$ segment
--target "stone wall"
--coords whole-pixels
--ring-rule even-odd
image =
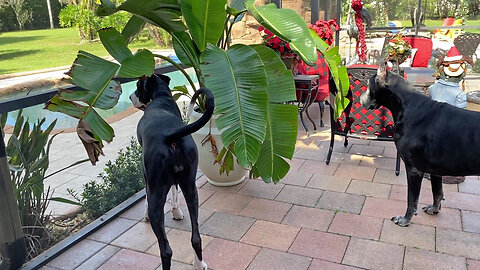
[[[232,44],[240,43],[247,44],[256,44],[263,43],[263,38],[262,38],[258,29],[260,25],[250,13],[246,12],[243,18],[240,22],[235,23],[232,29],[231,36],[232,40]],[[270,1],[266,0],[256,0],[255,3],[256,6],[260,6],[264,5]]]
[[[249,44],[254,44],[263,43],[263,40],[258,30],[259,26],[258,22],[247,12],[242,21],[235,24],[232,29],[232,44],[238,43]],[[311,13],[309,7],[310,1],[300,0],[282,0],[282,8],[287,9],[291,9],[295,11],[308,23],[310,22],[311,18]],[[271,1],[267,0],[256,0],[255,5],[264,5]],[[319,18],[323,18],[324,11],[319,11]]]

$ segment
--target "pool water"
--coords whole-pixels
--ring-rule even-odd
[[[69,116],[61,113],[48,111],[49,110],[44,109],[45,104],[41,104],[23,109],[22,115],[29,120],[31,126],[39,120],[45,117],[46,121],[41,127],[45,129],[57,118],[57,122],[54,129],[61,129],[76,128],[78,123],[78,119]],[[108,118],[131,107],[132,105],[129,99],[130,94],[136,90],[136,81],[122,84],[122,94],[116,106],[109,110],[105,110],[95,109],[104,119]],[[189,85],[188,81],[180,71],[173,71],[175,72],[166,73],[171,79],[169,86],[172,90],[175,86]],[[7,124],[14,126],[19,111],[8,112]],[[195,74],[193,69],[189,67],[186,71],[195,83],[197,82]]]

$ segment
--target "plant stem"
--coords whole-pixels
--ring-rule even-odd
[[[178,70],[182,72],[182,73],[186,78],[188,80],[194,91],[196,91],[196,87],[191,78],[182,67],[175,62],[170,58],[169,57],[158,54],[153,54],[155,58],[156,57],[160,58],[164,60],[165,60],[175,66]]]
[[[174,39],[177,40],[178,44],[180,45],[184,52],[186,56],[189,60],[191,64],[195,71],[200,87],[204,87],[205,86],[204,79],[201,74],[201,71],[197,61],[196,60],[189,52],[189,50],[184,43],[178,36],[173,33],[171,35],[173,40]]]
[[[224,27],[224,31],[222,32],[221,41],[221,48],[224,48],[227,40],[228,38],[228,23],[231,17],[230,13],[226,18],[225,20]]]
[[[235,21],[239,15],[238,15],[234,17],[233,21],[230,25],[227,32],[226,36],[226,40],[224,45],[224,49],[225,49],[230,46],[231,30],[232,30],[233,26],[235,23]]]

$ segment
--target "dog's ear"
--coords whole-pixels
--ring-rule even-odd
[[[169,79],[171,78],[167,76],[162,74],[155,74],[157,77],[164,81],[167,85],[168,86],[171,79]]]
[[[386,63],[384,61],[380,61],[379,64],[379,66],[377,72],[376,81],[380,86],[384,86],[386,85],[387,69]]]
[[[439,67],[443,64],[444,60],[444,56],[443,55],[439,55],[436,65],[438,67]]]

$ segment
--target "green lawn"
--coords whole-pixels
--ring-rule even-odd
[[[478,26],[479,28],[479,29],[465,29],[466,32],[475,33],[480,33],[480,26],[480,20],[466,20],[465,25],[470,26]],[[442,26],[442,21],[440,20],[426,20],[425,22],[426,26],[433,27],[438,25],[440,29],[441,24]],[[403,27],[411,27],[411,21],[409,20],[401,20],[400,23],[401,21]]]
[[[34,70],[54,67],[71,65],[75,59],[76,55],[79,50],[84,50],[99,56],[107,56],[108,54],[105,50],[100,42],[87,43],[80,41],[77,29],[73,28],[64,28],[60,29],[55,29],[13,32],[0,33],[0,75],[4,74]],[[135,42],[129,46],[131,50],[135,50],[139,48],[158,48],[153,41],[142,40]]]

